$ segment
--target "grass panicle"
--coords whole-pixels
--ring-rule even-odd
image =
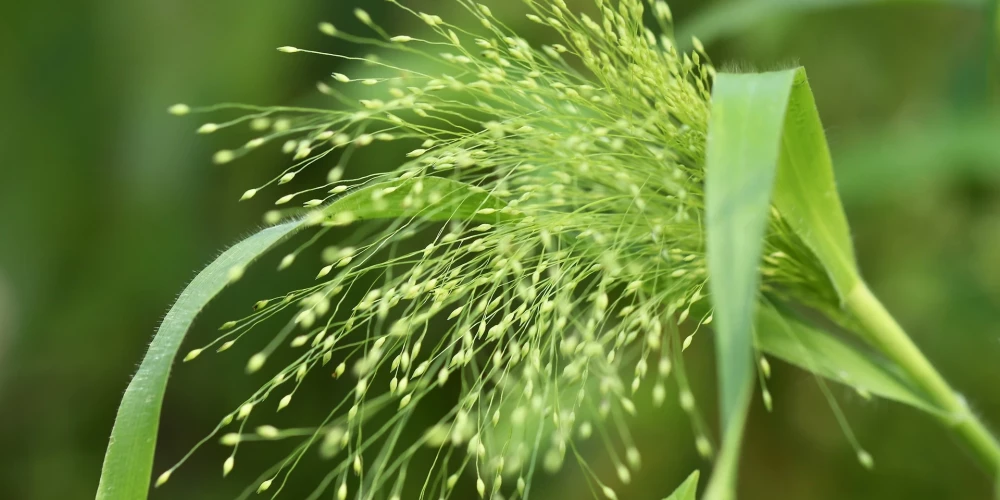
[[[528,18],[551,29],[562,42],[536,47],[507,29],[485,5],[459,1],[481,24],[475,31],[398,5],[425,22],[437,36],[429,39],[387,33],[359,8],[354,15],[371,33],[355,34],[322,22],[319,30],[332,37],[399,53],[413,66],[396,65],[390,56],[366,59],[368,74],[335,74],[317,87],[338,104],[331,109],[244,106],[172,107],[171,112],[243,111],[236,119],[200,126],[202,134],[244,124],[260,133],[241,147],[216,152],[215,163],[227,163],[268,144],[280,144],[293,165],[242,195],[247,200],[291,181],[305,169],[330,164],[325,184],[278,196],[269,221],[305,211],[318,220],[317,240],[330,227],[357,223],[356,211],[327,212],[316,208],[379,183],[408,183],[366,191],[372,207],[400,204],[409,213],[379,226],[358,245],[324,248],[316,285],[258,302],[255,313],[230,323],[224,334],[186,357],[258,340],[251,334],[284,317],[291,317],[247,363],[247,372],[263,370],[274,351],[285,345],[302,352],[221,423],[238,427],[220,438],[234,449],[222,468],[228,474],[242,442],[294,438],[303,444],[259,481],[260,490],[278,489],[310,447],[337,464],[318,489],[335,489],[337,496],[400,492],[413,446],[438,449],[421,491],[428,499],[448,495],[461,473],[474,477],[481,497],[508,487],[526,497],[536,462],[546,471],[559,471],[568,455],[578,460],[596,497],[616,498],[613,480],[627,483],[642,461],[624,422],[637,408],[632,398],[643,384],[651,384],[654,399],[661,404],[675,358],[713,318],[707,300],[703,221],[705,140],[714,72],[703,49],[680,54],[672,37],[670,10],[661,2],[651,3],[659,34],[642,24],[648,5],[636,0],[600,3],[601,19],[574,13],[561,2],[528,2]],[[812,256],[776,218],[767,245],[764,286],[809,295],[812,303],[830,302],[830,284]],[[313,372],[329,373],[355,389],[317,426],[282,430],[267,426],[248,433],[246,422],[292,406],[299,383]],[[400,430],[431,392],[452,383],[461,386],[452,411],[414,443],[397,443]],[[359,149],[397,140],[414,146],[396,171],[344,181],[350,157]],[[618,478],[598,478],[572,444],[600,431]],[[429,187],[438,178],[463,183],[497,201],[467,214],[454,213],[453,192]],[[680,406],[694,417],[698,451],[711,456],[713,439],[698,417],[691,391],[682,382]],[[343,86],[373,86],[386,97],[351,100]],[[282,53],[346,58],[311,49],[280,47]],[[302,246],[282,259],[281,269],[297,265]],[[424,234],[431,242],[415,251],[406,242]],[[360,286],[360,301],[346,301]],[[303,208],[284,209],[294,201]]]

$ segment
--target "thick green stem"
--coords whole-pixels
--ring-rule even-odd
[[[1000,474],[1000,443],[972,412],[962,397],[952,389],[864,283],[860,283],[846,296],[846,305],[848,309],[866,330],[871,341],[887,356],[906,372],[911,378],[943,412],[942,421],[965,441],[991,474]]]

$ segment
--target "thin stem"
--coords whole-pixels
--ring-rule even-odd
[[[739,462],[740,448],[747,418],[754,389],[754,379],[748,377],[741,392],[736,412],[723,433],[722,447],[716,461],[713,473],[702,500],[727,500],[736,498],[736,484]]]
[[[941,420],[959,435],[975,453],[977,457],[992,474],[1000,475],[1000,443],[969,408],[964,398],[952,389],[864,283],[859,283],[846,297],[846,307],[868,332],[870,340],[886,355],[902,368],[928,397],[946,413]]]

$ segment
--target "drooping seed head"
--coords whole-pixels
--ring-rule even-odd
[[[530,20],[556,32],[562,44],[534,45],[501,25],[485,5],[468,9],[482,27],[455,28],[436,14],[414,13],[437,38],[390,37],[360,8],[354,15],[376,38],[347,33],[326,22],[318,26],[322,33],[401,54],[397,67],[386,57],[371,57],[348,76],[337,72],[320,90],[335,96],[359,82],[370,87],[354,105],[331,109],[253,108],[246,117],[261,141],[216,153],[216,163],[225,163],[277,143],[294,164],[243,195],[247,200],[263,189],[286,189],[306,169],[322,169],[327,183],[279,196],[275,205],[285,205],[299,194],[310,193],[303,207],[268,211],[269,224],[294,216],[305,216],[311,237],[281,259],[279,269],[310,264],[306,247],[321,241],[341,245],[329,232],[356,225],[358,244],[323,251],[314,283],[256,303],[248,317],[229,322],[218,342],[220,352],[242,342],[259,343],[245,370],[256,374],[279,346],[292,346],[296,357],[241,405],[234,419],[244,426],[255,406],[272,397],[284,414],[302,380],[315,371],[332,374],[341,392],[329,419],[309,428],[258,427],[256,439],[299,439],[319,443],[319,454],[344,474],[325,481],[341,500],[348,496],[347,471],[372,480],[364,494],[387,497],[406,472],[398,466],[364,466],[359,449],[383,450],[414,413],[448,397],[453,407],[418,438],[392,448],[406,459],[422,446],[463,458],[435,462],[429,471],[432,497],[448,492],[463,475],[474,477],[480,497],[502,490],[526,491],[525,470],[560,470],[575,440],[605,435],[618,480],[627,484],[640,466],[640,454],[623,424],[646,408],[635,403],[648,383],[657,407],[666,400],[666,381],[698,327],[712,323],[703,293],[707,281],[704,256],[704,155],[713,69],[699,41],[693,54],[681,54],[668,33],[658,34],[642,25],[646,6],[641,0],[603,0],[600,19],[572,12],[564,2],[532,2]],[[812,305],[829,300],[830,284],[798,240],[775,217],[768,240],[768,255],[782,255],[763,262],[764,287],[807,296]],[[377,142],[402,142],[396,171],[350,177],[353,155]],[[681,382],[679,404],[692,419],[698,419],[694,394]],[[650,1],[655,19],[668,25],[673,17],[664,2]],[[710,439],[699,433],[695,445],[705,457],[713,453]],[[595,476],[598,494],[614,500],[617,492]],[[414,51],[435,62],[433,71],[413,62]],[[232,446],[242,442],[240,433],[226,433],[222,443]],[[620,441],[627,451],[623,464],[611,441]],[[281,461],[275,474],[285,472],[298,461]],[[221,126],[208,122],[198,131],[212,133]],[[369,426],[388,420],[384,435]],[[279,51],[324,54],[290,46]],[[234,463],[231,455],[223,467],[227,475]]]

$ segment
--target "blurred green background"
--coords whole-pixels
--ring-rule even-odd
[[[164,110],[175,102],[203,104],[225,101],[278,104],[311,99],[315,82],[338,70],[336,59],[280,55],[274,47],[292,45],[349,53],[357,49],[322,36],[314,27],[322,19],[359,32],[350,10],[362,4],[391,33],[415,33],[417,23],[387,3],[361,0],[215,1],[87,0],[79,2],[7,2],[0,17],[0,242],[0,499],[90,499],[96,490],[103,454],[121,395],[163,313],[188,280],[221,249],[258,225],[268,199],[236,204],[241,193],[286,164],[275,152],[256,154],[226,168],[210,165],[211,152],[249,138],[235,133],[195,136],[198,119],[170,117]],[[1000,426],[1000,115],[997,111],[997,8],[984,1],[671,1],[682,44],[692,31],[703,36],[715,63],[766,68],[798,63],[807,67],[834,154],[837,174],[865,274],[873,287],[950,381],[995,428]],[[885,401],[866,401],[844,387],[832,388],[856,435],[877,462],[874,472],[862,470],[813,377],[775,362],[773,415],[756,406],[751,416],[741,471],[741,499],[990,498],[991,481],[930,417]],[[164,408],[156,471],[177,459],[260,382],[241,375],[247,353],[213,357],[175,370]],[[693,468],[710,469],[695,453],[688,425],[675,405],[642,410],[632,427],[644,457],[644,469],[620,498],[661,499]],[[209,445],[154,498],[231,498],[251,475],[223,482],[219,473],[225,450]],[[226,294],[200,318],[191,336],[206,341],[215,327],[277,278],[266,272],[247,286]],[[702,403],[714,402],[710,344],[697,342],[688,361]],[[581,480],[572,469],[539,482],[542,498],[578,498]],[[487,2],[528,36],[537,28],[523,20],[520,2]],[[405,3],[444,16],[458,9],[450,1],[426,0]],[[610,463],[597,452],[590,459],[601,475],[614,477]],[[400,158],[386,154],[380,167],[392,168]]]

